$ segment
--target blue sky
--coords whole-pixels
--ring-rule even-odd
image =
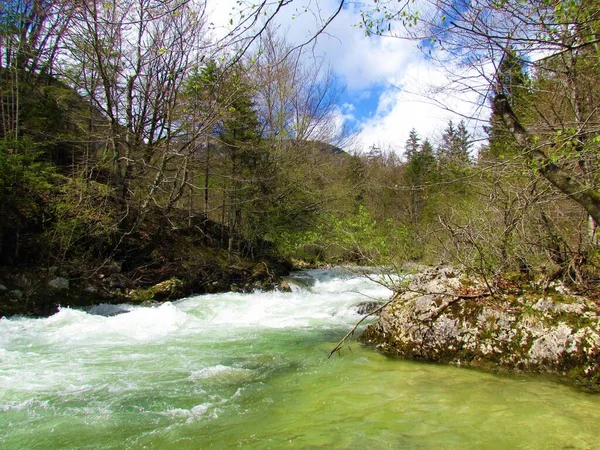
[[[346,88],[340,100],[339,109],[340,120],[345,121],[346,126],[358,131],[352,150],[363,152],[373,145],[383,149],[391,149],[401,154],[411,128],[415,128],[422,137],[427,137],[436,142],[449,120],[459,121],[464,116],[473,116],[474,105],[480,99],[464,94],[456,95],[448,88],[449,82],[443,70],[434,67],[419,48],[416,42],[390,38],[366,37],[364,31],[356,26],[360,21],[360,12],[352,7],[346,7],[318,40],[314,48],[315,53],[325,58]],[[310,12],[297,14],[294,4],[301,5],[303,1],[299,0],[277,17],[279,29],[293,43],[303,42],[314,33],[318,26],[314,16],[328,17],[338,6],[338,0],[306,0]],[[222,16],[221,23],[227,23],[234,1],[216,3],[215,17]],[[468,124],[474,132],[481,130],[481,125],[471,120]]]

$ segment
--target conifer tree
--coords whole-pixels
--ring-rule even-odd
[[[410,192],[410,204],[409,211],[411,223],[415,226],[420,221],[424,207],[424,202],[425,192],[429,189],[428,185],[432,180],[432,176],[435,165],[435,159],[433,153],[433,147],[428,139],[424,140],[422,145],[419,145],[420,138],[414,128],[410,133],[406,145],[407,162],[405,172],[405,182]]]
[[[525,70],[523,61],[519,58],[514,50],[510,49],[506,51],[500,63],[496,76],[496,91],[503,94],[513,109],[524,116],[526,113],[530,81]],[[517,153],[519,148],[513,135],[508,129],[492,103],[492,112],[490,118],[490,125],[484,128],[489,137],[489,142],[488,147],[484,150],[485,156],[497,158],[503,158]]]
[[[412,128],[409,134],[409,137],[406,142],[405,147],[405,157],[407,161],[408,161],[416,155],[419,150],[419,143],[420,139],[416,130]]]

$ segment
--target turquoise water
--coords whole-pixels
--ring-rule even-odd
[[[66,308],[48,319],[0,319],[0,449],[76,449],[335,448],[479,449],[520,448],[572,449],[600,448],[600,396],[586,394],[545,376],[500,376],[459,368],[390,359],[355,343],[330,360],[326,356],[359,317],[352,306],[371,298],[386,299],[390,291],[366,279],[329,271],[307,271],[296,275],[299,282],[292,293],[219,294],[193,297],[154,307],[129,307],[129,313],[108,317]]]

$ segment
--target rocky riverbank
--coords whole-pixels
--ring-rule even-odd
[[[223,264],[219,264],[219,258],[212,258],[201,264],[189,265],[162,264],[152,268],[124,271],[116,261],[93,264],[89,267],[73,264],[63,267],[20,269],[0,274],[0,317],[13,315],[46,316],[54,314],[60,306],[84,307],[100,304],[110,304],[129,303],[134,304],[169,301],[193,294],[213,293],[229,291],[249,292],[255,289],[270,290],[278,288],[285,289],[285,285],[281,286],[281,277],[289,273],[291,265],[284,261],[265,260],[255,261],[237,259],[227,264],[222,257]]]
[[[545,293],[531,285],[528,290],[514,286],[492,294],[481,281],[465,277],[451,268],[430,268],[410,277],[409,281],[398,288],[394,300],[383,310],[378,322],[368,327],[359,338],[362,342],[375,344],[381,352],[402,357],[501,371],[550,372],[566,377],[588,390],[600,392],[600,308],[597,299],[573,294],[561,284],[546,286]]]

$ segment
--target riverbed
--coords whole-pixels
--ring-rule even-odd
[[[124,449],[283,448],[400,448],[405,449],[600,448],[600,396],[587,394],[547,376],[525,375],[503,376],[454,367],[392,359],[354,342],[329,360],[327,354],[360,317],[354,307],[361,302],[388,299],[391,291],[373,281],[340,269],[299,271],[291,278],[292,292],[231,293],[197,296],[159,305],[107,307],[88,310],[62,309],[55,315],[45,319],[18,318],[0,319],[0,447],[4,449]]]

